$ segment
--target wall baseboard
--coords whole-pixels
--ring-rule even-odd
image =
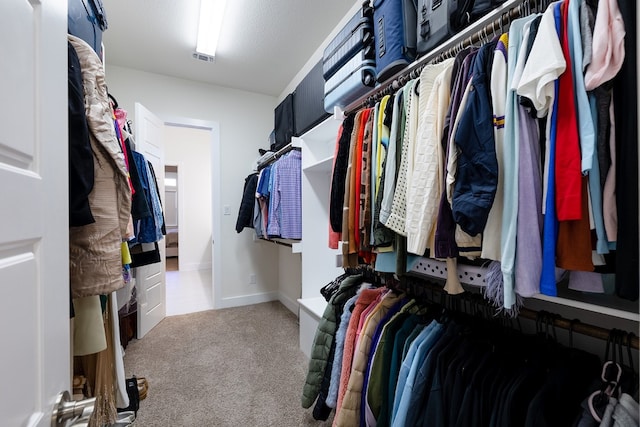
[[[185,263],[181,266],[180,271],[192,271],[203,270],[212,269],[212,263]]]
[[[281,303],[294,314],[299,317],[299,303],[295,300],[287,296],[284,292],[280,291],[278,293],[278,298]]]
[[[234,297],[222,298],[220,302],[220,306],[215,308],[229,308],[250,305],[279,300],[279,296],[277,291],[255,294],[239,296]]]

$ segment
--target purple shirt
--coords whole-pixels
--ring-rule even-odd
[[[302,239],[302,231],[301,180],[301,155],[300,151],[291,151],[283,156],[273,165],[271,170],[272,176],[272,184],[269,211],[269,219],[267,232],[269,236],[279,237],[289,239]]]
[[[543,222],[542,209],[542,187],[541,154],[537,120],[531,117],[525,110],[523,106],[519,106],[519,145],[520,143],[518,170],[518,198],[517,229],[514,288],[516,293],[525,297],[530,297],[540,292],[540,280],[542,268],[542,226]]]

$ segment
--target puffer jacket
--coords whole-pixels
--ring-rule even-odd
[[[334,426],[339,427],[347,427],[360,425],[361,397],[362,397],[365,373],[367,368],[368,359],[376,329],[379,324],[392,307],[402,299],[404,295],[392,293],[388,293],[381,299],[380,303],[368,317],[359,339],[353,359],[351,373],[344,398],[341,403],[341,407],[334,420]]]
[[[324,377],[338,324],[337,320],[341,314],[345,302],[356,294],[357,287],[362,281],[362,275],[354,275],[344,279],[336,292],[329,301],[318,326],[312,347],[311,354],[307,376],[305,384],[303,388],[302,403],[302,408],[309,408],[317,398],[321,388],[322,382]]]
[[[76,51],[81,65],[84,94],[84,102],[90,134],[90,142],[94,157],[94,186],[89,196],[89,203],[95,222],[81,227],[71,227],[69,239],[70,261],[70,281],[73,298],[108,294],[124,286],[122,274],[121,243],[126,235],[131,209],[131,193],[128,181],[128,173],[125,163],[122,148],[116,136],[112,110],[109,102],[102,63],[91,47],[79,38],[69,35],[69,41]]]
[[[491,67],[496,41],[492,41],[481,48],[475,58],[471,89],[465,110],[461,112],[461,116],[455,136],[455,142],[460,150],[458,161],[458,168],[453,196],[452,209],[455,222],[469,235],[474,236],[483,231],[494,199],[497,186],[498,174],[498,168],[495,150],[495,140],[493,128],[493,115],[489,92],[489,74],[486,70]]]

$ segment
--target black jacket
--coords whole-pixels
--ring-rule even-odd
[[[253,221],[255,201],[255,195],[258,182],[258,173],[253,173],[246,177],[244,187],[242,200],[240,206],[236,226],[236,230],[239,234],[245,227],[253,228]]]
[[[474,61],[474,70],[472,80],[472,88],[465,109],[461,113],[459,124],[455,136],[455,141],[460,151],[457,175],[453,196],[452,209],[455,222],[469,235],[474,236],[483,231],[493,202],[497,186],[498,172],[493,125],[493,116],[489,90],[489,75],[486,70],[491,66],[493,59],[493,52],[497,42],[493,41],[481,47]]]
[[[68,118],[69,134],[68,138],[69,198],[69,226],[82,226],[95,222],[89,204],[88,197],[93,188],[94,182],[94,167],[93,154],[90,144],[88,123],[85,112],[83,84],[80,63],[76,52],[72,45],[68,42]]]
[[[354,127],[354,114],[350,114],[343,122],[342,131],[339,142],[338,152],[335,161],[332,179],[330,197],[330,221],[331,227],[334,232],[342,232],[342,217],[344,204],[345,184],[348,162],[350,141],[352,132]]]

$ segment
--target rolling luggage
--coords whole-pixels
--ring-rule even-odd
[[[441,42],[460,31],[503,3],[505,0],[417,0],[417,52],[419,56],[428,52]]]
[[[364,67],[370,66],[371,67],[375,67],[375,61],[371,59],[367,59],[365,54],[362,50],[350,59],[331,77],[325,82],[324,89],[325,95],[341,84],[345,80],[358,70]],[[362,82],[366,86],[371,87],[375,85],[375,74],[371,75],[370,73],[364,73]]]
[[[331,112],[336,105],[341,108],[345,107],[370,91],[375,86],[376,78],[375,60],[363,59],[362,52],[357,54],[350,60],[335,74],[325,83],[325,92],[324,107],[326,112]]]
[[[413,61],[416,56],[416,45],[417,41],[416,32],[417,21],[416,14],[416,6],[413,0],[374,0],[374,21],[377,82],[382,82],[392,76]]]
[[[322,72],[323,68],[322,61],[319,61],[298,85],[295,90],[295,95],[293,100],[294,130],[294,135],[299,136],[314,127],[327,117],[328,115],[324,108],[324,80]]]
[[[84,41],[92,47],[99,57],[102,57],[102,33],[108,28],[106,14],[102,4],[102,0],[68,0],[68,32]]]
[[[373,9],[365,3],[362,9],[356,13],[340,32],[327,46],[324,50],[323,57],[323,75],[325,80],[330,78],[338,70],[351,58],[358,52],[365,49],[369,59],[375,59],[375,52],[373,46]]]
[[[455,30],[452,26],[455,15],[458,9],[458,2],[463,0],[417,0],[417,54],[422,55],[428,52],[440,43],[454,34]]]

